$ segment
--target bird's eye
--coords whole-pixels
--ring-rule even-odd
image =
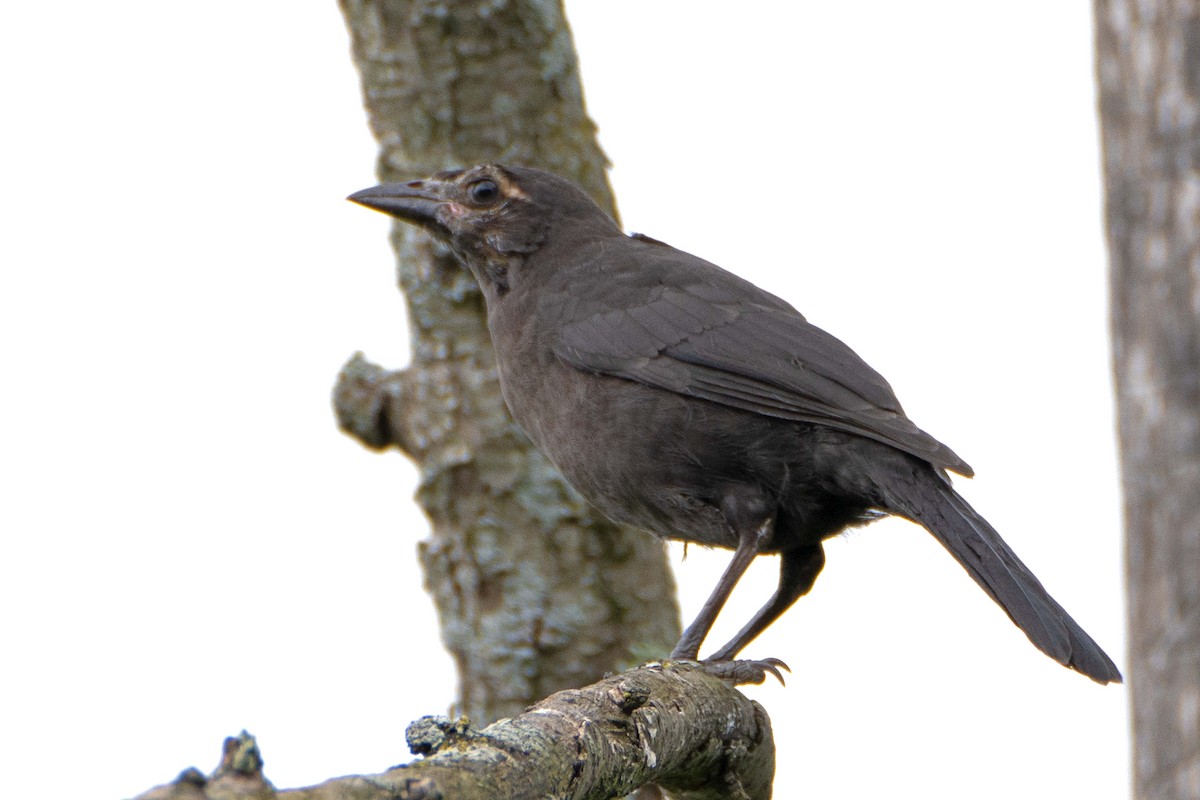
[[[468,195],[472,202],[483,205],[495,201],[500,195],[500,189],[494,181],[488,179],[484,179],[472,183],[468,188]]]

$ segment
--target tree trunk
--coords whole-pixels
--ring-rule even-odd
[[[412,366],[390,374],[357,356],[345,367],[334,393],[341,426],[374,448],[397,445],[420,465],[419,501],[433,523],[432,537],[420,545],[420,558],[439,613],[443,640],[458,665],[460,681],[458,709],[478,724],[516,714],[532,702],[561,689],[585,685],[604,674],[669,652],[678,635],[678,612],[663,546],[642,532],[617,527],[599,516],[566,484],[512,423],[501,397],[479,289],[446,249],[412,226],[393,227],[401,283],[408,305],[412,346]],[[593,124],[586,115],[573,43],[561,6],[556,2],[472,0],[342,0],[371,127],[381,146],[378,171],[384,181],[421,177],[447,168],[495,161],[542,167],[576,180],[610,211],[614,206]]]
[[[1200,797],[1200,170],[1200,7],[1195,3],[1133,3],[1128,0],[1096,0],[1096,37],[1106,184],[1114,356],[1127,537],[1130,649],[1129,677],[1133,708],[1135,793],[1141,800]]]

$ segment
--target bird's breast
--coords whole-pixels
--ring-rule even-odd
[[[498,362],[504,399],[519,426],[579,492],[610,519],[647,530],[665,538],[682,539],[712,546],[735,547],[736,538],[721,510],[721,497],[734,485],[746,482],[758,488],[760,476],[738,461],[738,454],[713,435],[711,415],[726,418],[730,410],[620,378],[583,372],[563,362],[548,349],[528,347],[502,351],[498,343]]]

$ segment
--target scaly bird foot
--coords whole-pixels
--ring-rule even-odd
[[[772,675],[783,685],[787,685],[780,670],[791,672],[787,664],[778,658],[767,658],[760,660],[698,661],[705,672],[735,686],[752,684],[757,686],[765,681],[768,674]]]

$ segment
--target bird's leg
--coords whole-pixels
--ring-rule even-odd
[[[730,563],[696,617],[684,632],[670,657],[681,660],[697,660],[699,649],[724,605],[738,582],[758,553],[763,543],[769,540],[773,531],[774,517],[770,517],[757,528],[746,528],[739,532],[738,543]]]
[[[825,562],[825,556],[821,544],[790,549],[781,552],[779,584],[773,596],[739,632],[725,645],[704,661],[713,663],[731,661],[747,645],[768,627],[803,595],[810,590]]]

